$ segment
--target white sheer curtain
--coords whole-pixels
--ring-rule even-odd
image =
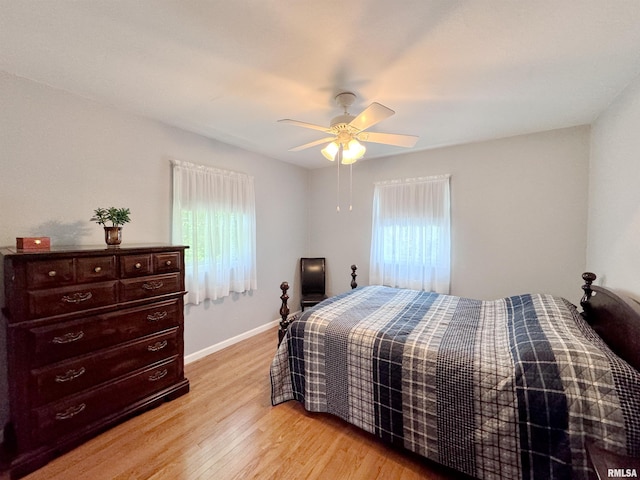
[[[176,244],[183,244],[191,247],[185,251],[185,281],[188,292],[185,302],[197,304],[206,299],[214,300],[228,295],[232,292],[241,292],[257,289],[256,260],[256,233],[254,179],[249,175],[173,160],[173,210],[172,241]]]
[[[450,175],[381,182],[375,183],[373,206],[372,235],[370,262],[370,283],[402,288],[449,293],[450,283]]]

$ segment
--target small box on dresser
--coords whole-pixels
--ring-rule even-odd
[[[6,330],[7,377],[9,394],[9,421],[4,428],[4,443],[15,453],[10,468],[11,478],[19,478],[40,467],[59,454],[72,448],[107,428],[149,408],[188,392],[190,383],[184,376],[183,310],[184,282],[184,246],[133,246],[113,248],[77,247],[54,248],[50,251],[20,251],[8,248],[1,249],[4,286],[3,326]]]
[[[19,250],[50,250],[50,237],[16,237],[16,248]]]

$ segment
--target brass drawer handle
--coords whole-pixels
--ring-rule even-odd
[[[165,370],[157,371],[152,375],[148,377],[148,381],[154,382],[159,380],[163,378],[168,374],[168,369],[163,369]]]
[[[155,312],[152,314],[147,315],[147,320],[151,322],[156,322],[161,320],[167,317],[168,314],[167,311],[162,311],[160,312]]]
[[[69,370],[63,375],[57,375],[54,380],[58,383],[62,383],[71,381],[79,377],[85,373],[85,369],[86,368],[82,367],[80,369],[76,370]]]
[[[137,262],[139,263],[137,263],[134,265],[135,269],[140,269],[142,267],[141,263]]]
[[[163,287],[163,282],[159,281],[153,281],[149,282],[145,282],[142,286],[143,289],[151,291]]]
[[[75,406],[69,407],[66,411],[62,412],[56,413],[55,418],[57,420],[66,420],[72,418],[80,413],[85,410],[86,404],[82,403],[82,404]]]
[[[62,297],[61,301],[67,303],[74,304],[78,304],[87,301],[92,298],[92,292],[78,292],[71,295],[66,295]]]
[[[57,336],[52,339],[52,343],[58,344],[62,344],[71,343],[80,340],[85,336],[83,330],[78,332],[71,332],[67,333],[62,336]]]
[[[49,278],[50,277],[55,277],[57,274],[58,273],[54,270],[50,271],[48,273]]]
[[[172,265],[172,262],[169,260],[168,259],[165,263],[166,266],[168,267]]]
[[[153,345],[151,345],[147,346],[147,350],[150,352],[156,352],[163,349],[164,348],[168,345],[168,343],[165,339],[161,342],[157,342]]]
[[[94,272],[96,273],[100,273],[102,270],[103,269],[99,266],[97,266],[94,268]]]

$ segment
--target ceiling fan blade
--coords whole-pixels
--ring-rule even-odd
[[[278,122],[288,123],[294,125],[306,128],[308,128],[325,132],[325,133],[329,133],[329,129],[327,127],[309,123],[294,120],[290,119],[280,119],[282,120],[278,120]]]
[[[357,135],[357,139],[366,142],[370,142],[405,147],[413,147],[416,143],[419,137],[410,135],[395,134],[372,132],[362,132]]]
[[[325,138],[308,143],[300,146],[289,149],[290,152],[295,152],[299,151],[318,145],[325,143],[327,143],[335,140],[335,137],[325,137]]]
[[[374,102],[352,120],[349,124],[358,130],[362,131],[389,117],[395,113],[394,111],[376,102]]]

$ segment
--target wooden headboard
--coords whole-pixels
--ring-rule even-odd
[[[590,272],[586,272],[581,276],[585,282],[583,286],[584,295],[580,303],[583,309],[582,315],[591,326],[616,354],[626,361],[637,370],[640,371],[640,304],[635,300],[621,296],[606,288],[592,285],[592,282],[596,279],[596,275]]]

